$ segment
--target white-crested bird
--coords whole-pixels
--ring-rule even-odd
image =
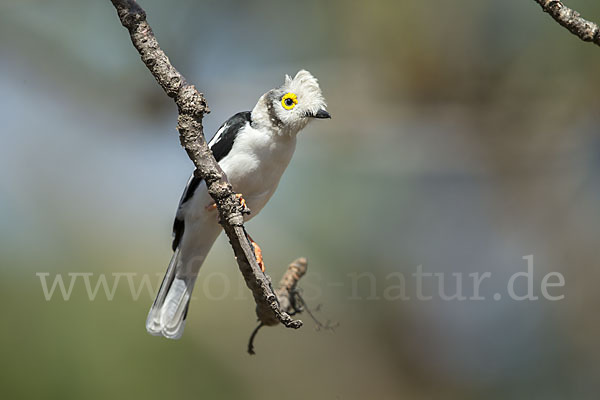
[[[269,91],[260,97],[253,110],[236,114],[223,124],[208,144],[215,158],[227,176],[234,190],[250,209],[252,214],[245,216],[246,220],[256,216],[272,196],[295,150],[296,136],[312,119],[330,118],[318,81],[308,71],[300,70],[293,79],[286,75],[283,85]],[[173,255],[158,293],[148,315],[146,326],[149,333],[173,339],[180,338],[183,332],[191,295],[199,270],[212,246],[222,229],[218,222],[217,212],[212,198],[208,193],[205,182],[192,174],[180,200],[173,228]],[[260,247],[253,242],[257,259],[264,272]]]

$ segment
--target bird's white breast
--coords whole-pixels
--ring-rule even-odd
[[[238,134],[231,150],[219,163],[226,174],[235,191],[242,194],[252,212],[250,217],[255,216],[264,206],[273,194],[283,173],[289,164],[295,149],[296,139],[295,135],[280,135],[267,130],[257,130],[247,124]]]

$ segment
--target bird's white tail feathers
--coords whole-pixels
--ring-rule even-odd
[[[146,322],[146,328],[149,333],[156,336],[163,336],[170,339],[178,339],[182,336],[193,289],[200,269],[214,243],[221,232],[221,228],[214,213],[206,211],[206,215],[202,215],[198,218],[192,217],[187,225],[183,235],[180,239],[170,262],[156,298],[149,312]],[[210,197],[206,191],[203,201],[210,201]]]
[[[185,320],[192,290],[195,282],[196,274],[185,274],[178,276],[177,272],[181,267],[181,260],[179,248],[174,253],[156,298],[150,310],[146,323],[147,331],[153,335],[159,336],[163,336],[170,339],[178,339],[182,336],[185,324]]]

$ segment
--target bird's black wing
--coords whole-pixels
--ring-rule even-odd
[[[251,122],[251,112],[247,111],[238,113],[230,118],[220,127],[215,135],[208,144],[217,162],[219,162],[228,155],[232,148],[239,131],[249,122]],[[183,205],[192,197],[195,191],[202,181],[201,179],[192,174],[181,197],[176,217],[173,226],[173,236],[172,249],[175,250],[179,244],[184,231],[184,222],[183,217],[179,215],[179,211]]]
[[[251,113],[248,111],[242,112],[236,114],[227,120],[219,129],[209,143],[209,146],[217,162],[221,161],[230,151],[240,130],[249,122],[251,122]]]

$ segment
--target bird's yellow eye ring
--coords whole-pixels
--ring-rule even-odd
[[[289,92],[282,97],[281,102],[282,105],[285,109],[290,110],[294,108],[298,102],[296,94]]]

